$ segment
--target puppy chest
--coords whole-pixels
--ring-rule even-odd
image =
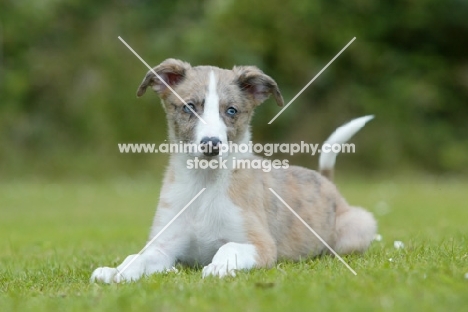
[[[216,207],[215,211],[208,209],[201,209],[196,213],[187,214],[185,219],[186,225],[184,232],[187,236],[187,247],[186,251],[180,260],[189,264],[206,264],[210,262],[217,251],[221,246],[229,242],[245,242],[245,232],[243,220],[236,207],[227,207]],[[230,210],[224,209],[230,208]]]

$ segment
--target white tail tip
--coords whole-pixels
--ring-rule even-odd
[[[354,119],[347,123],[337,128],[323,144],[344,144],[363,127],[366,123],[374,118],[373,114]],[[327,170],[333,169],[336,161],[336,157],[338,153],[331,151],[327,153],[323,152],[320,154],[319,163],[319,170]]]

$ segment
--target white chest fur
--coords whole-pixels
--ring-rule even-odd
[[[230,171],[217,172],[214,180],[213,175],[206,171],[200,172],[183,170],[177,173],[175,181],[167,188],[167,192],[161,195],[161,199],[168,203],[171,208],[162,219],[167,219],[176,214],[196,196],[199,191],[206,187],[204,192],[188,207],[172,225],[170,231],[176,239],[184,241],[180,247],[181,252],[177,253],[177,260],[190,265],[198,264],[203,265],[210,263],[217,250],[227,242],[235,242],[242,243],[246,242],[245,227],[241,209],[232,202],[228,195]],[[153,228],[152,234],[156,234],[157,228]]]

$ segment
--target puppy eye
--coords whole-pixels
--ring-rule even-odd
[[[184,112],[188,113],[192,113],[192,110],[194,111],[195,111],[195,107],[193,103],[187,103],[187,104],[183,106],[183,108]],[[192,109],[191,111],[190,108]]]
[[[233,116],[238,112],[237,109],[236,109],[233,107],[229,107],[226,112],[228,115]]]

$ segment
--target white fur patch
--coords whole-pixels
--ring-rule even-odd
[[[174,261],[165,254],[153,249],[150,249],[139,256],[138,254],[128,256],[117,268],[103,267],[96,269],[92,274],[90,281],[92,282],[115,283],[136,281],[137,280],[144,276],[159,272],[162,272],[172,267]]]
[[[345,143],[353,136],[369,121],[375,117],[372,115],[366,116],[354,119],[336,129],[324,143],[325,144],[341,144]],[[333,169],[335,164],[336,158],[338,153],[330,151],[326,153],[322,152],[319,159],[319,167],[321,170],[326,169]]]
[[[251,244],[242,244],[230,242],[222,246],[215,255],[211,263],[203,268],[202,276],[204,278],[208,276],[217,276],[221,278],[227,276],[235,276],[235,270],[252,269],[256,264],[256,260],[257,254],[255,246]]]
[[[212,70],[209,75],[209,83],[207,92],[205,98],[204,111],[202,117],[206,122],[208,124],[204,124],[198,121],[196,133],[196,137],[197,143],[201,141],[204,137],[215,137],[219,139],[223,143],[227,143],[227,137],[226,126],[220,116],[219,105],[219,97],[217,91],[217,85],[216,76]]]
[[[176,172],[177,181],[173,183],[170,190],[161,196],[178,212],[203,187],[207,188],[197,199],[168,229],[177,235],[176,240],[183,239],[183,250],[172,250],[176,247],[171,243],[164,247],[167,252],[178,252],[177,258],[181,261],[190,265],[198,264],[205,265],[211,262],[213,257],[220,247],[227,242],[246,242],[246,237],[243,218],[241,214],[241,209],[232,202],[228,195],[228,189],[230,181],[230,171],[195,170],[191,171],[182,169]],[[153,228],[152,233],[157,233],[159,226]],[[216,175],[215,181],[206,181]],[[163,220],[162,224],[165,225],[168,221]],[[190,180],[194,183],[186,183]]]
[[[91,276],[90,281],[91,282],[114,283],[114,278],[118,272],[116,268],[105,267],[101,267],[96,269],[95,269]]]

